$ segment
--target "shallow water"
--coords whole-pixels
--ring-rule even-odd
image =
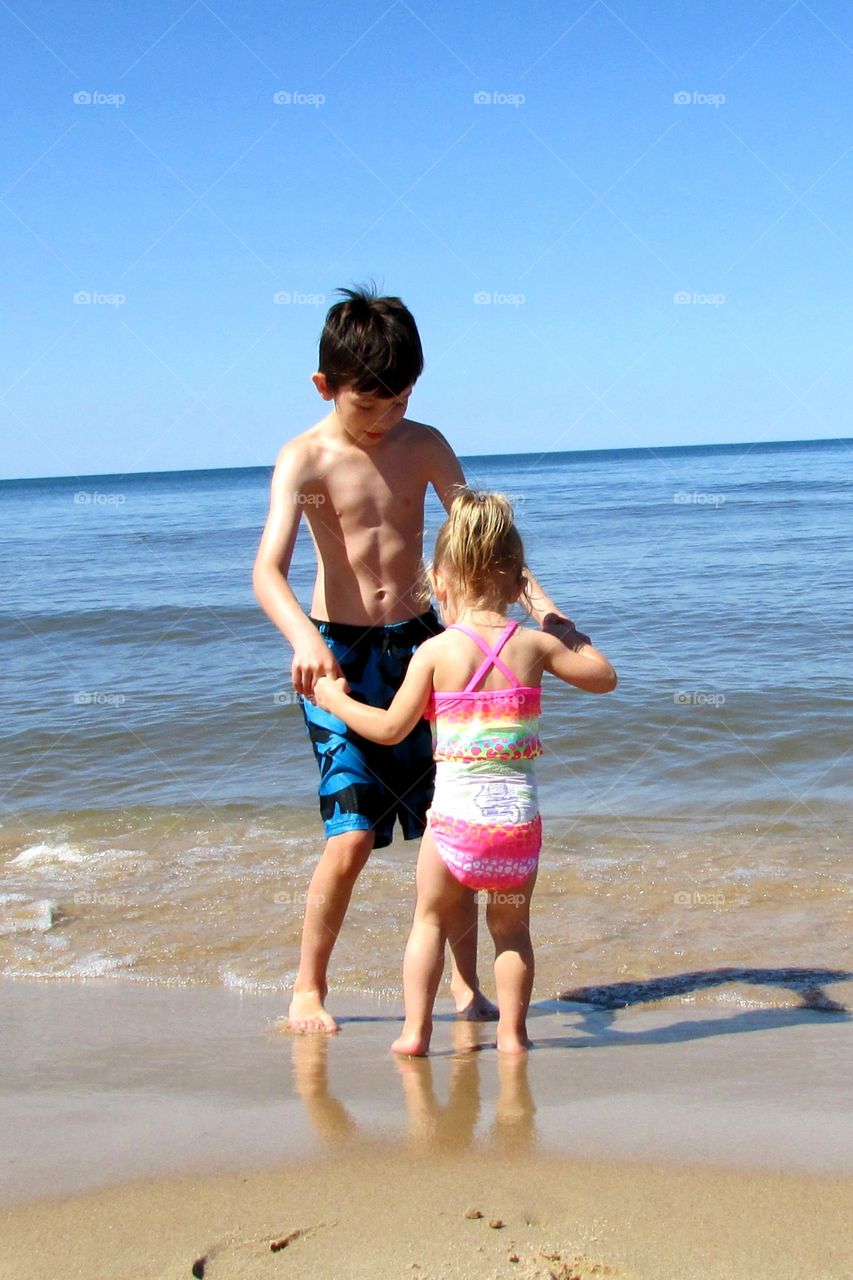
[[[58,823],[52,817],[3,831],[0,846],[0,973],[47,977],[116,976],[177,984],[208,983],[259,990],[283,988],[293,977],[308,882],[320,847],[314,819],[300,810],[263,811],[236,806],[222,813],[215,827],[209,815],[131,810],[122,815],[82,813]],[[595,820],[550,822],[533,908],[538,996],[551,997],[569,989],[599,1003],[608,999],[582,990],[689,973],[705,974],[677,992],[680,1001],[797,1006],[818,979],[786,980],[784,969],[845,971],[850,959],[850,879],[848,851],[835,844],[803,843],[798,832],[771,842],[750,832],[701,833],[688,821],[663,824],[634,819],[619,829]],[[333,962],[337,990],[400,997],[400,957],[413,907],[413,875],[417,844],[413,841],[377,851],[360,879]],[[722,966],[746,969],[761,976],[718,983],[710,975]],[[489,949],[483,926],[481,967],[488,985]],[[835,978],[824,988],[823,999],[832,1000]]]
[[[533,569],[554,596],[613,661],[621,681],[614,694],[596,698],[551,682],[545,688],[540,793],[547,836],[535,906],[539,994],[729,968],[844,970],[849,963],[851,806],[849,645],[853,629],[850,441],[469,459],[468,478],[512,494]],[[293,975],[307,881],[321,845],[313,759],[288,678],[289,652],[251,596],[251,564],[265,515],[269,471],[251,470],[13,482],[0,484],[1,718],[6,761],[0,811],[0,972],[46,977],[111,975],[168,982],[280,987]],[[415,845],[400,844],[374,855],[361,881],[334,962],[338,986],[367,993],[399,993],[399,960],[411,912]],[[681,1000],[796,1002],[802,997],[782,979],[695,985]],[[300,538],[293,579],[305,601],[311,580],[310,547]],[[429,504],[428,544],[440,517]]]

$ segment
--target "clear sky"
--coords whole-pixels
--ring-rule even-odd
[[[850,436],[853,275],[853,5],[843,0],[404,0],[162,0],[110,6],[85,0],[1,0],[0,29],[7,134],[0,155],[3,290],[0,389],[3,477],[271,464],[281,443],[319,418],[323,406],[309,381],[324,313],[338,287],[371,278],[410,305],[421,328],[427,364],[409,413],[444,430],[460,454]]]

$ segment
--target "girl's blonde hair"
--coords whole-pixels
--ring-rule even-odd
[[[476,491],[460,486],[448,516],[437,536],[434,554],[434,567],[444,576],[455,596],[476,607],[501,612],[521,594],[526,584],[524,572],[525,558],[522,539],[514,523],[512,505],[501,493]]]

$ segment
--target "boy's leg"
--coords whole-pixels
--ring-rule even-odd
[[[534,958],[529,926],[530,899],[536,878],[535,870],[520,887],[510,891],[490,892],[487,910],[487,923],[495,945],[495,978],[498,998],[499,1020],[497,1031],[497,1046],[500,1051],[517,1054],[525,1052],[530,1046],[526,1028],[526,1018],[532,993],[534,973]]]
[[[441,860],[431,833],[426,830],[421,845],[417,870],[417,900],[414,920],[405,952],[403,974],[405,1017],[403,1032],[392,1045],[393,1052],[409,1056],[422,1055],[428,1051],[432,1028],[432,1013],[438,987],[444,967],[445,943],[453,921],[459,915],[459,901],[465,896],[473,898],[473,892],[457,882]]]
[[[367,744],[336,718],[303,697],[300,704],[320,774],[319,796],[321,813],[328,840],[310,882],[304,918],[300,962],[287,1021],[289,1029],[300,1032],[334,1032],[339,1028],[325,1007],[328,963],[350,901],[353,885],[374,847],[391,840],[382,823],[383,786],[366,759]],[[380,706],[381,683],[377,689],[378,648],[373,630],[312,619],[340,666],[353,691],[369,703]]]
[[[354,884],[373,848],[374,831],[349,831],[329,838],[310,882],[305,910],[299,968],[294,984],[292,1000],[287,1020],[288,1028],[298,1032],[333,1032],[337,1030],[337,1023],[324,1007],[327,990],[327,970],[330,957],[349,904]]]

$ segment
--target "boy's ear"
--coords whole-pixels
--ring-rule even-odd
[[[334,393],[330,388],[325,374],[318,372],[313,374],[311,380],[318,392],[324,400],[329,401],[334,400]]]

